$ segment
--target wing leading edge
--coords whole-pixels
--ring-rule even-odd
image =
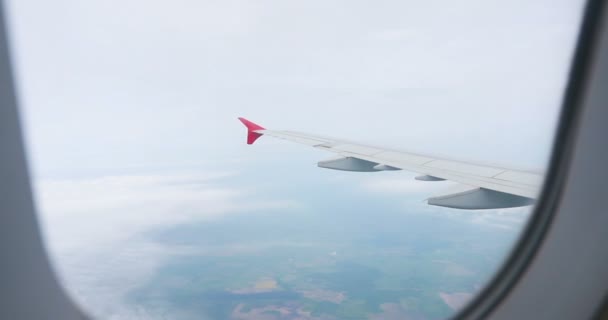
[[[411,171],[422,174],[415,179],[423,181],[436,181],[449,180],[465,185],[461,191],[428,199],[428,204],[446,207],[464,209],[488,209],[517,207],[533,204],[541,185],[543,178],[541,174],[535,173],[450,160],[429,156],[365,145],[347,141],[292,131],[268,130],[244,118],[238,118],[247,128],[247,144],[253,144],[260,136],[265,135],[310,146],[315,148],[335,153],[339,156],[333,159],[318,162],[319,167],[338,170],[366,172],[401,170]]]

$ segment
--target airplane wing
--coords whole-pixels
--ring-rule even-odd
[[[542,174],[463,162],[360,144],[321,136],[291,131],[268,130],[244,118],[238,118],[248,129],[247,143],[252,144],[263,135],[269,136],[298,143],[337,154],[338,158],[318,162],[319,167],[346,171],[367,172],[399,170],[404,170],[422,174],[415,179],[423,181],[437,181],[450,180],[464,185],[463,189],[454,193],[428,198],[428,204],[446,207],[464,209],[488,209],[517,207],[533,204],[543,180]]]

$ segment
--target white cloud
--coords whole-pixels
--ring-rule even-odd
[[[54,245],[61,249],[76,248],[110,241],[114,242],[124,240],[135,233],[157,225],[177,223],[193,217],[200,218],[208,218],[234,209],[231,200],[239,196],[242,191],[233,189],[212,187],[208,184],[217,176],[182,177],[178,176],[110,176],[84,180],[44,180],[37,185],[38,202],[42,216],[43,225],[48,237]]]
[[[492,210],[486,210],[475,212],[475,214],[471,216],[470,221],[475,224],[507,230],[516,231],[521,231],[528,219],[534,207],[532,206],[528,206],[524,207]]]
[[[246,188],[230,188],[220,186],[222,179],[234,175],[230,173],[213,173],[207,174],[173,175],[140,175],[110,176],[90,179],[70,180],[45,180],[38,183],[36,188],[42,228],[52,261],[67,290],[84,309],[103,319],[150,319],[150,310],[124,302],[125,294],[145,282],[163,261],[179,254],[181,249],[173,247],[169,248],[141,237],[142,233],[156,228],[216,218],[226,214],[261,209],[289,208],[298,205],[289,201],[261,201],[249,200],[254,191]],[[172,319],[177,315],[163,315],[163,310],[152,310],[159,319]],[[187,315],[179,315],[179,319],[188,319]]]
[[[426,210],[419,212],[422,214],[431,214],[440,215],[445,218],[450,219],[454,219],[472,224],[482,228],[488,228],[511,232],[520,232],[524,227],[534,207],[530,206],[511,208],[480,210],[463,210],[431,206],[426,206]]]
[[[435,181],[431,182],[415,180],[416,175],[404,172],[392,172],[390,176],[373,177],[362,181],[362,187],[367,190],[375,192],[390,194],[408,194],[420,196],[422,200],[437,193],[443,192],[452,188],[456,185],[454,182],[446,181]]]

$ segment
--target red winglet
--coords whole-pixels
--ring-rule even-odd
[[[263,134],[259,133],[253,131],[260,130],[265,130],[265,128],[246,119],[241,117],[237,118],[246,126],[248,131],[247,140],[247,144],[252,144]]]

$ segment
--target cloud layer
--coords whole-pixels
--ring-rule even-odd
[[[90,179],[70,180],[44,180],[36,185],[42,228],[55,268],[72,297],[94,315],[104,319],[172,319],[155,311],[153,316],[146,310],[124,302],[125,295],[150,277],[155,268],[171,257],[182,254],[185,249],[164,247],[141,236],[145,232],[184,223],[194,223],[217,218],[230,213],[245,213],[253,210],[288,208],[297,205],[289,201],[254,201],[247,197],[255,193],[251,189],[220,186],[224,180],[233,177],[234,173],[211,173],[207,174],[110,176]]]

